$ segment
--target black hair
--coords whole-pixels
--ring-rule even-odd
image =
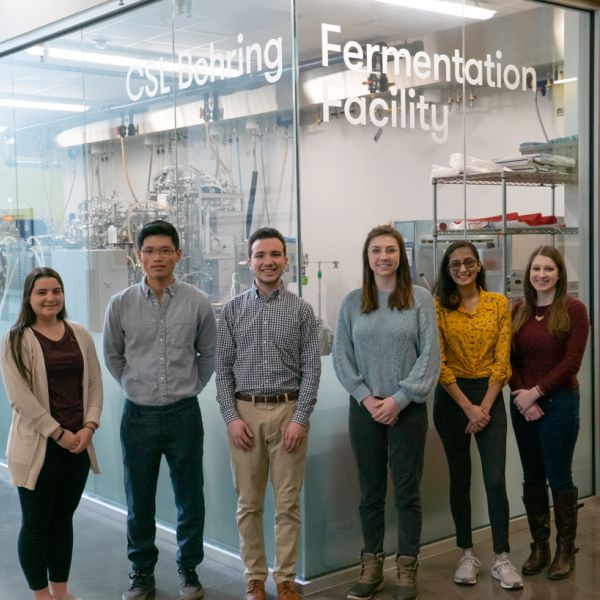
[[[140,230],[137,235],[137,249],[140,250],[146,237],[154,235],[166,236],[171,239],[176,250],[179,250],[180,242],[178,232],[172,224],[163,220],[156,220],[145,224]]]
[[[481,263],[479,254],[474,244],[465,240],[462,240],[451,243],[446,250],[443,256],[433,291],[434,295],[438,297],[443,307],[452,310],[458,309],[461,303],[461,299],[458,288],[449,271],[449,264],[451,255],[457,250],[461,248],[468,248],[480,264],[480,268],[476,278],[476,284],[479,290],[486,290],[485,271],[483,264]]]

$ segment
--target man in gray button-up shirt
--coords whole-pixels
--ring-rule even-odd
[[[104,329],[104,355],[108,369],[122,387],[126,398],[121,425],[121,439],[128,510],[128,557],[132,564],[129,589],[123,594],[123,600],[144,600],[152,596],[155,587],[153,572],[159,555],[155,543],[155,498],[161,457],[164,453],[169,468],[177,511],[178,570],[180,574],[181,598],[192,600],[202,597],[202,587],[194,570],[203,558],[204,507],[202,461],[203,445],[203,427],[197,396],[213,374],[216,339],[216,320],[208,297],[194,286],[175,280],[174,269],[181,256],[178,233],[172,225],[163,221],[155,221],[144,226],[137,237],[137,253],[146,274],[143,281],[126,289],[112,297],[107,310]]]

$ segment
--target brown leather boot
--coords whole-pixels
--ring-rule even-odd
[[[529,484],[523,483],[523,501],[525,505],[529,526],[533,541],[530,545],[531,551],[529,556],[522,566],[522,573],[525,575],[534,575],[539,573],[550,561],[550,547],[549,543],[550,529],[550,515],[548,491],[546,484]]]
[[[244,600],[266,600],[265,590],[265,586],[262,580],[253,579],[248,581],[246,587],[245,591]]]
[[[564,492],[552,489],[554,505],[555,519],[557,534],[556,540],[557,544],[556,553],[547,573],[548,578],[554,580],[566,579],[570,574],[574,567],[575,559],[575,555],[578,550],[574,545],[577,527],[578,495],[578,489],[576,488],[568,492]]]
[[[277,584],[277,588],[278,600],[301,600],[300,596],[296,590],[294,581],[287,580]]]

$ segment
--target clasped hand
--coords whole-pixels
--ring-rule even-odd
[[[57,442],[59,446],[77,455],[87,449],[92,437],[92,432],[88,427],[84,427],[75,434],[65,428],[60,438]]]
[[[395,399],[391,396],[384,399],[380,399],[373,396],[369,396],[361,402],[369,412],[374,420],[385,425],[392,425],[396,423],[401,409]]]
[[[489,423],[491,419],[488,411],[483,407],[479,405],[471,404],[465,412],[468,419],[467,426],[465,430],[465,434],[477,433],[482,431]]]
[[[529,389],[519,389],[512,392],[513,402],[526,421],[532,421],[537,420],[545,414],[537,402],[539,395],[538,388],[534,387]]]

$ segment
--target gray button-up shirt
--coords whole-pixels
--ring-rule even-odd
[[[312,308],[307,302],[282,287],[266,298],[254,285],[250,290],[235,297],[225,304],[219,318],[216,369],[217,398],[223,418],[228,423],[239,418],[235,404],[234,393],[239,392],[250,394],[273,394],[299,390],[299,396],[292,420],[306,426],[316,401],[321,369],[316,320]]]
[[[187,283],[176,281],[165,289],[161,303],[144,281],[115,294],[110,300],[106,314],[104,328],[104,356],[107,367],[122,388],[126,397],[136,404],[145,405],[166,405],[199,394],[209,380],[214,370],[214,362],[216,338],[216,322],[211,303],[205,293]]]

